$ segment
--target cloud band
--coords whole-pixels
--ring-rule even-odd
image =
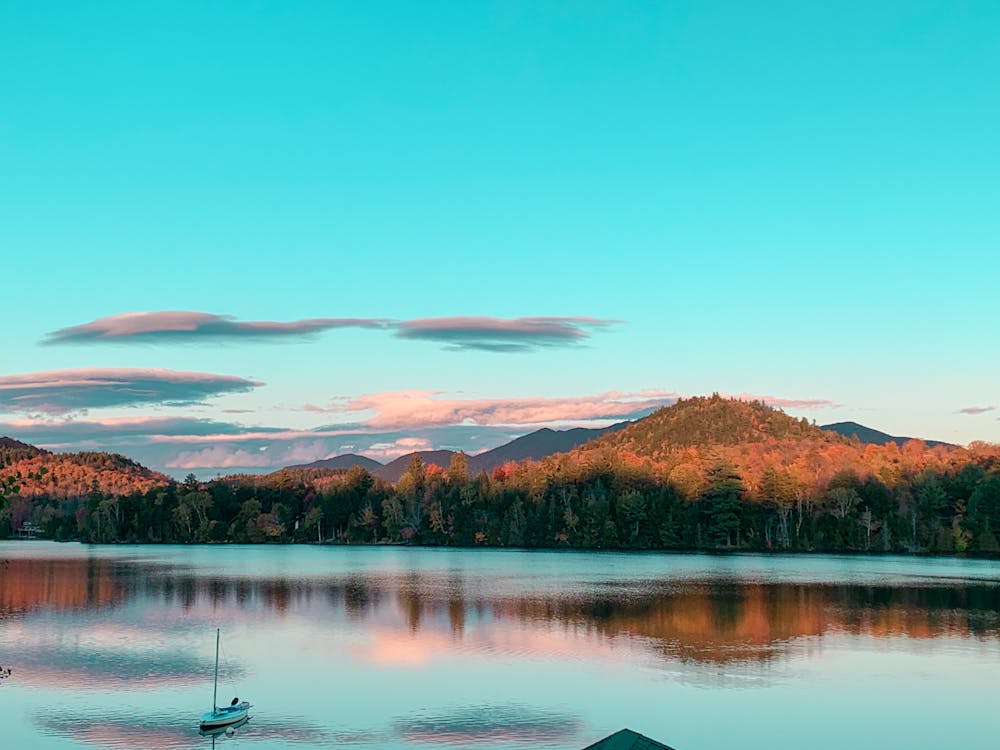
[[[621,321],[584,317],[531,317],[506,319],[480,316],[429,318],[400,321],[381,318],[318,318],[289,321],[240,321],[231,316],[192,311],[154,311],[119,314],[50,332],[41,342],[46,345],[115,343],[124,344],[190,343],[230,341],[294,341],[309,340],[319,333],[333,329],[352,328],[391,330],[400,339],[429,341],[444,344],[448,350],[475,350],[493,352],[521,352],[545,348],[577,346],[590,337],[593,331],[611,326]]]

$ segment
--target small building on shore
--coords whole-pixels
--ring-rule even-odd
[[[34,539],[41,532],[41,528],[35,523],[31,521],[26,521],[16,530],[16,537],[19,539]]]

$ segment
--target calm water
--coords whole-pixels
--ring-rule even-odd
[[[995,715],[1000,696],[1000,564],[980,561],[891,558],[671,555],[384,548],[284,547],[96,547],[13,541],[0,547],[0,664],[14,668],[12,677],[0,681],[0,745],[4,748],[211,748],[196,732],[197,718],[211,703],[215,627],[224,632],[220,703],[238,695],[256,704],[253,721],[218,747],[301,748],[338,746],[363,748],[579,748],[626,725],[683,750],[864,747],[897,748],[986,747],[1000,741]]]

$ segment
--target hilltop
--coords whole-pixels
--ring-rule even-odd
[[[0,437],[0,478],[17,477],[18,494],[25,497],[44,495],[57,498],[66,497],[82,497],[94,492],[110,495],[123,495],[144,491],[173,482],[169,477],[149,469],[122,455],[103,452],[54,453],[7,437]]]
[[[759,401],[742,401],[714,395],[710,397],[697,397],[679,400],[676,404],[661,409],[619,431],[601,438],[591,444],[612,447],[639,455],[656,456],[664,450],[714,445],[731,446],[781,441],[828,440],[841,441],[839,437],[832,436],[804,419],[796,419]]]

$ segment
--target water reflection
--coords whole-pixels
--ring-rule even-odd
[[[482,745],[516,743],[536,747],[559,745],[575,736],[583,726],[579,718],[562,713],[539,711],[526,706],[513,705],[509,706],[474,706],[462,707],[445,712],[429,712],[396,721],[393,728],[398,736],[410,742],[439,745],[460,745],[473,744]]]
[[[215,740],[221,737],[234,737],[242,727],[248,724],[252,717],[248,715],[242,719],[227,726],[214,729],[199,729],[199,736],[211,738],[213,747],[215,747]]]
[[[773,563],[780,572],[769,579],[767,558],[748,560],[746,575],[706,558],[659,556],[433,554],[417,551],[320,549],[309,551],[158,548],[133,557],[114,548],[91,550],[28,544],[20,557],[0,545],[0,558],[11,558],[0,570],[0,663],[14,667],[17,679],[0,686],[6,704],[21,707],[25,723],[12,729],[23,747],[42,736],[100,748],[199,748],[227,737],[198,737],[197,719],[211,697],[215,626],[226,630],[219,686],[221,695],[236,681],[254,697],[255,717],[234,739],[269,747],[328,747],[335,744],[377,748],[491,746],[499,748],[582,747],[588,739],[621,728],[632,703],[650,699],[638,716],[660,715],[665,687],[711,693],[705,702],[714,713],[720,689],[758,687],[775,690],[793,674],[812,695],[825,685],[801,676],[801,665],[822,666],[827,686],[845,664],[844,683],[866,701],[850,708],[856,715],[882,695],[883,687],[858,681],[859,663],[875,663],[883,672],[914,670],[913,654],[958,655],[955,663],[922,661],[916,673],[968,683],[976,664],[996,663],[1000,638],[1000,584],[987,568],[966,579],[935,563],[886,561],[874,573],[832,557],[821,570],[814,559],[801,561],[810,575],[788,570],[799,561]],[[682,747],[676,733],[646,732]],[[927,707],[945,700],[936,686]],[[851,694],[825,698],[850,706]],[[824,661],[827,650],[843,658]]]
[[[36,611],[91,613],[115,606],[136,606],[145,619],[138,630],[115,633],[110,625],[92,626],[88,638],[67,643],[40,642],[23,647],[20,661],[37,676],[49,670],[53,679],[73,686],[92,680],[109,689],[153,685],[205,673],[205,661],[180,651],[151,649],[150,631],[165,627],[164,613],[182,611],[195,620],[211,621],[221,611],[250,618],[339,618],[364,625],[375,635],[398,631],[425,637],[429,650],[460,644],[477,625],[516,625],[522,631],[534,624],[554,625],[577,634],[606,639],[638,639],[665,658],[697,662],[725,662],[744,659],[769,660],[780,657],[792,640],[841,633],[879,637],[996,639],[1000,625],[1000,586],[990,581],[928,581],[910,585],[770,583],[719,580],[696,582],[622,580],[583,590],[577,587],[522,594],[515,581],[498,581],[492,590],[459,573],[411,572],[315,579],[225,577],[145,563],[127,565],[92,559],[14,560],[0,579],[0,616],[17,619]],[[403,651],[408,639],[366,653],[375,661],[419,662],[423,657]],[[556,647],[557,639],[505,644],[502,637],[477,646],[502,650]]]

